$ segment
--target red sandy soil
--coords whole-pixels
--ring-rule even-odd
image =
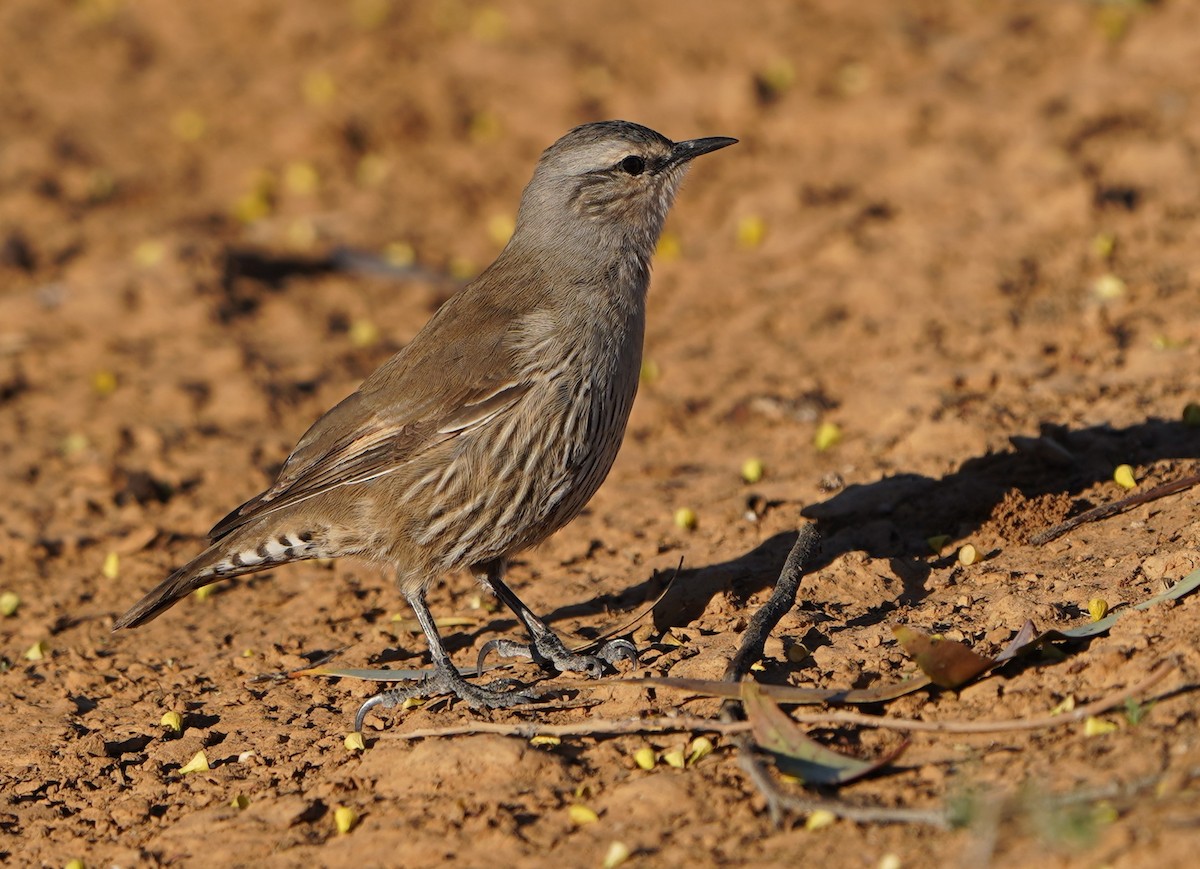
[[[539,151],[576,123],[619,116],[673,136],[736,135],[742,143],[698,163],[677,203],[651,290],[646,356],[651,362],[617,466],[585,515],[513,567],[515,588],[569,637],[623,621],[657,594],[681,557],[685,567],[667,598],[633,633],[645,652],[635,674],[717,677],[777,574],[799,524],[821,515],[825,554],[767,647],[762,680],[831,688],[881,684],[913,671],[891,632],[901,622],[995,653],[1028,618],[1042,630],[1085,622],[1088,601],[1137,602],[1200,566],[1195,494],[1187,491],[1035,546],[1031,536],[1070,515],[1121,496],[1112,469],[1132,464],[1141,489],[1197,471],[1200,431],[1179,421],[1200,384],[1200,6],[1186,2],[686,2],[386,3],[5,0],[0,19],[0,590],[19,594],[17,613],[0,621],[0,852],[11,866],[263,866],[599,866],[613,841],[630,848],[629,866],[963,865],[1189,866],[1196,857],[1200,739],[1196,693],[1200,598],[1131,615],[1063,660],[1004,671],[960,692],[923,692],[888,705],[887,714],[942,720],[1023,718],[1106,695],[1174,659],[1162,696],[1135,725],[1121,709],[1102,717],[1116,732],[1086,737],[1082,725],[975,736],[921,734],[888,772],[825,796],[881,807],[975,806],[953,831],[912,824],[771,825],[728,740],[690,768],[637,768],[635,750],[685,748],[694,734],[567,738],[554,747],[496,734],[402,741],[413,729],[532,718],[441,703],[369,719],[365,753],[342,745],[369,683],[317,678],[251,683],[338,649],[339,666],[421,666],[424,647],[388,578],[358,563],[301,564],[225,585],[135,632],[110,633],[112,619],[198,547],[212,522],[265,485],[304,428],[410,338],[444,298],[496,253]],[[543,682],[596,705],[531,716],[555,725],[683,711],[714,716],[717,702],[608,679]],[[469,620],[445,632],[458,660],[517,626],[465,577],[447,577],[430,592],[436,615]],[[419,268],[401,276],[320,268],[335,249],[413,251]],[[897,746],[899,734],[822,728],[817,738],[867,757]],[[1044,425],[1067,452],[1014,450],[1010,436],[1036,437]],[[822,452],[813,443],[822,422],[839,426],[842,440]],[[212,770],[182,776],[179,768],[204,748]],[[350,834],[335,832],[337,806],[360,815]],[[966,567],[952,556],[967,541],[987,557]],[[760,483],[740,479],[746,458],[764,462]],[[570,805],[588,805],[599,820],[576,826]],[[692,532],[672,520],[685,505],[699,516]],[[168,710],[182,714],[182,735],[159,726]],[[932,535],[950,535],[944,556],[929,551]]]

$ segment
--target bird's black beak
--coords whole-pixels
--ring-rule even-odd
[[[699,156],[728,146],[737,143],[738,139],[727,137],[709,137],[682,141],[674,144],[667,165],[669,166],[689,161]]]

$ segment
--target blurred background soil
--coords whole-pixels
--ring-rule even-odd
[[[498,735],[406,742],[394,736],[416,728],[523,717],[436,704],[369,720],[365,754],[342,744],[370,684],[309,678],[267,685],[249,681],[337,650],[340,666],[420,666],[424,647],[388,578],[357,563],[300,564],[221,587],[135,632],[111,635],[111,619],[197,549],[210,524],[265,485],[308,424],[410,338],[441,302],[501,249],[537,155],[573,124],[613,117],[642,122],[673,138],[734,135],[741,144],[697,163],[667,226],[651,290],[644,380],[621,458],[586,514],[513,568],[516,589],[566,634],[583,636],[619,622],[655,596],[681,557],[685,567],[669,596],[634,634],[646,652],[636,673],[718,677],[806,515],[824,519],[827,553],[768,647],[763,680],[832,687],[877,685],[912,670],[890,633],[901,622],[996,652],[1028,618],[1043,630],[1086,621],[1088,601],[1137,602],[1200,565],[1200,526],[1189,491],[1035,547],[1029,538],[1068,516],[1122,496],[1112,469],[1130,463],[1142,488],[1196,471],[1200,432],[1180,420],[1200,391],[1200,6],[1186,2],[655,2],[172,2],[168,0],[4,0],[0,10],[0,583],[20,604],[0,625],[0,851],[11,865],[325,865],[598,866],[616,841],[642,866],[1111,865],[1194,865],[1200,736],[1195,694],[1175,691],[1137,717],[1110,713],[1115,732],[1088,737],[1080,726],[963,738],[918,734],[893,771],[840,792],[850,802],[928,808],[1005,797],[1007,805],[948,833],[915,825],[771,826],[727,741],[691,768],[639,770],[633,752],[687,747],[687,735],[567,739],[552,748]],[[1057,665],[1019,669],[964,690],[905,697],[887,711],[932,719],[1017,718],[1105,695],[1175,658],[1169,690],[1197,681],[1198,598],[1134,615]],[[516,625],[464,577],[445,577],[430,598],[459,660]],[[599,705],[540,716],[555,723],[683,711],[712,716],[716,703],[608,680],[571,689]],[[822,731],[822,737],[869,757],[896,746],[899,736]],[[1044,426],[1057,447],[1015,451],[1010,436],[1037,437]],[[350,251],[383,258],[392,268],[347,269]],[[337,806],[358,811],[353,832],[335,832]],[[965,567],[952,556],[968,541],[987,558]],[[599,815],[576,826],[567,808],[578,802]],[[179,774],[201,748],[213,769]],[[182,713],[181,736],[159,726],[168,710]],[[741,479],[747,458],[763,462],[761,482]],[[833,424],[841,440],[818,450],[815,435]],[[695,510],[695,530],[675,526],[679,507]]]

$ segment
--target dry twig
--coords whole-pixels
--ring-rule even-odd
[[[816,713],[792,713],[791,718],[797,723],[817,726],[844,725],[862,726],[906,732],[970,734],[1020,731],[1051,728],[1073,723],[1110,711],[1131,699],[1143,698],[1149,690],[1177,668],[1173,660],[1162,663],[1140,682],[1065,713],[1004,720],[962,721],[933,721],[873,715],[838,710]],[[510,723],[478,722],[441,728],[424,728],[402,733],[381,733],[380,738],[406,741],[415,739],[484,734],[494,734],[522,738],[539,736],[578,737],[677,732],[695,733],[708,732],[725,735],[742,734],[750,730],[749,722],[741,720],[725,721],[702,717],[681,715],[619,720],[599,719],[556,725],[521,722]]]
[[[1129,496],[1112,503],[1098,506],[1034,536],[1030,540],[1031,544],[1039,546],[1052,541],[1081,525],[1101,520],[1122,512],[1135,506],[1177,493],[1200,484],[1200,473],[1155,487],[1147,491]]]

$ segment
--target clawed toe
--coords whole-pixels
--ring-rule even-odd
[[[580,654],[569,651],[554,633],[539,634],[533,643],[526,644],[503,638],[490,640],[480,648],[477,663],[477,672],[483,672],[487,658],[493,653],[502,658],[517,658],[536,661],[546,669],[552,669],[558,672],[582,672],[595,679],[603,675],[606,665],[614,669],[617,662],[623,660],[635,665],[638,659],[636,648],[630,641],[622,639],[612,640],[601,645],[594,654]]]
[[[534,655],[530,645],[504,638],[497,638],[487,642],[480,648],[477,659],[476,672],[481,674],[485,669],[486,659],[493,653],[502,658],[519,658],[527,660],[534,660]]]
[[[367,715],[376,708],[393,708],[410,698],[452,694],[473,708],[500,709],[538,702],[538,697],[524,690],[520,684],[512,680],[497,680],[485,685],[476,685],[468,682],[456,672],[437,670],[423,680],[411,685],[387,690],[368,699],[359,708],[355,717],[354,730],[360,732]]]
[[[622,660],[627,661],[632,665],[636,665],[638,661],[638,655],[636,647],[632,642],[622,639],[617,639],[604,643],[598,650],[596,655],[610,665],[615,667],[616,662]]]

